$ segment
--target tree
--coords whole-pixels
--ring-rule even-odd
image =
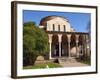
[[[26,22],[28,23],[24,23],[23,26],[24,26],[23,29],[23,59],[24,57],[23,61],[23,65],[29,65],[33,64],[35,60],[38,55],[42,55],[43,56],[47,54],[49,50],[48,39],[48,37],[44,30],[43,30],[36,26],[34,22]]]

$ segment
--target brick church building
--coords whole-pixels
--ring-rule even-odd
[[[79,57],[83,55],[90,56],[90,52],[89,39],[90,41],[89,37],[89,33],[87,32],[77,32],[71,25],[69,21],[65,18],[61,16],[57,16],[53,15],[52,16],[48,16],[44,18],[40,21],[40,25],[39,27],[45,30],[48,35],[49,41],[49,59],[61,58],[62,57],[69,58],[73,58],[71,57],[75,58]]]

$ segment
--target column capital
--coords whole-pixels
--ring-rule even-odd
[[[49,43],[52,43],[52,38],[53,34],[48,34],[49,39]]]
[[[77,34],[75,35],[76,39],[76,43],[80,42],[79,41],[79,35]]]
[[[76,34],[75,37],[78,38],[79,38],[79,34]]]
[[[67,34],[68,39],[70,39],[71,35],[72,34]]]
[[[52,34],[48,34],[49,37],[52,37],[54,35]]]
[[[87,38],[86,37],[86,35],[83,35],[83,39]]]
[[[89,42],[89,37],[90,36],[86,35],[86,42]]]
[[[67,34],[69,44],[71,40],[70,37],[71,39],[71,34]]]
[[[58,37],[62,37],[62,34],[58,34]]]
[[[75,35],[76,39],[79,39],[79,35],[77,34]]]

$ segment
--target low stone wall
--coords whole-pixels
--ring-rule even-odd
[[[45,60],[43,56],[38,56],[35,62],[35,64],[44,64],[49,62],[53,62],[55,60]]]

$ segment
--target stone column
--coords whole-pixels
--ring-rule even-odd
[[[79,35],[75,35],[76,39],[76,54],[78,58],[79,56],[78,47],[79,39]]]
[[[62,38],[62,34],[58,34],[58,38],[59,44],[59,57],[61,57],[61,44]]]
[[[86,35],[86,56],[88,57],[90,55],[90,51],[89,40],[88,35]]]
[[[83,47],[84,55],[86,58],[86,37],[87,36],[83,35]]]
[[[71,34],[67,34],[68,40],[68,57],[72,57],[70,55],[70,46],[71,38],[70,40]]]
[[[49,59],[51,59],[51,49],[52,41],[52,37],[53,35],[52,34],[48,34],[49,38]]]
[[[81,52],[82,56],[84,53],[83,46],[83,42],[81,45],[81,49],[82,53]]]
[[[84,45],[83,39],[84,39],[82,34],[82,38],[81,47],[81,53],[83,56],[84,52],[84,46],[83,43]]]

